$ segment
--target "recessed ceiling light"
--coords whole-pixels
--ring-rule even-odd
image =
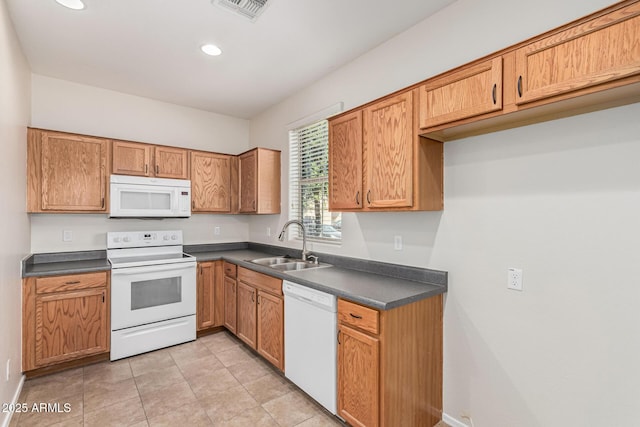
[[[85,6],[82,0],[54,0],[61,5],[74,10],[81,10],[85,8]]]
[[[201,49],[205,54],[213,56],[217,56],[221,54],[222,50],[218,47],[216,45],[210,44],[206,44],[202,46],[201,45]]]

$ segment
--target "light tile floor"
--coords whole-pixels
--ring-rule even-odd
[[[229,333],[222,332],[201,338],[193,342],[113,362],[104,362],[26,381],[19,400],[31,409],[34,403],[59,403],[59,412],[31,411],[14,414],[10,426],[192,426],[319,427],[344,425],[333,417]],[[70,404],[70,411],[64,412],[64,404]]]

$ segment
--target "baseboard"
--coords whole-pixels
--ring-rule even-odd
[[[469,427],[468,424],[464,423],[445,413],[443,413],[442,418],[442,420],[450,426],[453,427]]]
[[[21,378],[17,388],[15,392],[11,403],[14,405],[17,404],[24,384],[25,379],[25,375],[21,375]],[[8,411],[10,412],[5,413],[5,416],[2,422],[1,427],[8,427],[11,421],[12,417],[14,413],[13,411]]]

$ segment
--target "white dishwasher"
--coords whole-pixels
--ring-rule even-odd
[[[337,300],[335,296],[310,288],[283,280],[283,291],[285,298],[284,308],[285,312],[284,328],[285,342],[285,376],[289,379],[333,414],[337,412],[337,369]]]

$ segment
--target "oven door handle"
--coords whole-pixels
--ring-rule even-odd
[[[129,267],[114,269],[111,270],[111,276],[125,276],[138,274],[143,273],[150,273],[170,271],[179,271],[188,269],[193,268],[195,272],[196,264],[195,262],[193,263],[184,263],[164,265],[156,265],[136,267]]]

